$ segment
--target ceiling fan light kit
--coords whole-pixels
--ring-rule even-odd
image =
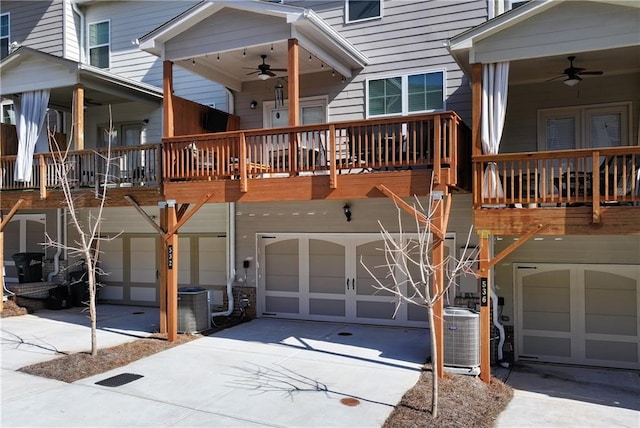
[[[570,77],[565,80],[564,79],[564,84],[571,87],[576,85],[583,79],[581,79],[576,76],[577,77]]]
[[[265,73],[260,73],[259,75],[258,73],[258,78],[264,81],[264,80],[268,80],[270,77],[270,75]]]
[[[560,75],[549,80],[552,81],[563,77],[567,78],[562,82],[567,86],[572,87],[577,85],[582,79],[581,75],[602,75],[604,71],[589,71],[584,68],[574,66],[573,61],[577,58],[574,56],[570,56],[566,58],[570,61],[570,66],[564,70]]]

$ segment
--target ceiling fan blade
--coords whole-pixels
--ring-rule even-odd
[[[603,71],[584,71],[577,74],[582,75],[602,75],[603,73]]]
[[[558,80],[558,79],[566,77],[566,75],[564,74],[560,74],[562,75],[557,75],[557,76],[547,80],[547,82],[552,82],[550,81]]]
[[[269,70],[265,70],[263,74],[266,74],[272,77],[275,77],[276,75],[276,74]]]
[[[285,72],[288,70],[285,68],[270,68],[271,71],[281,72]]]
[[[256,71],[254,71],[246,74],[247,76],[250,75],[257,74],[261,72],[258,70]]]

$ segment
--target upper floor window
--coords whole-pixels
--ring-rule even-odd
[[[346,2],[345,6],[346,12],[346,21],[349,22],[359,21],[373,19],[382,17],[383,4],[383,0],[345,0]]]
[[[89,56],[90,60],[89,63],[94,66],[101,68],[109,68],[110,35],[110,22],[108,21],[89,24]]]
[[[511,10],[523,5],[529,1],[527,0],[507,0],[507,6],[506,10]]]
[[[0,59],[6,57],[9,53],[9,49],[10,41],[9,43],[10,35],[10,17],[9,13],[5,13],[0,15]]]
[[[367,85],[368,117],[417,113],[440,110],[444,110],[444,71],[431,72],[368,80]]]
[[[16,125],[14,105],[12,101],[7,101],[0,104],[1,114],[0,122],[2,123]]]

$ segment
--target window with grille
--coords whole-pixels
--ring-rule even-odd
[[[110,25],[109,21],[102,21],[104,22],[93,23],[89,25],[89,63],[94,66],[101,68],[109,68],[110,64],[109,62],[110,48]]]

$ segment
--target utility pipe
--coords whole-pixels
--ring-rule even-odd
[[[54,270],[48,274],[47,279],[50,283],[54,277],[59,273],[60,269],[59,262],[60,256],[62,252],[62,246],[58,246],[57,250],[54,256]],[[62,232],[62,217],[63,215],[61,207],[56,210],[57,225],[56,228],[56,238],[59,242],[61,240]],[[66,239],[64,243],[66,246]]]
[[[228,206],[227,237],[227,252],[229,260],[229,264],[228,269],[229,275],[226,286],[226,290],[228,303],[227,311],[215,312],[210,313],[212,325],[213,323],[213,318],[217,316],[227,316],[231,315],[234,309],[234,300],[232,287],[235,281],[235,240],[236,236],[235,217],[235,203],[229,203]]]

